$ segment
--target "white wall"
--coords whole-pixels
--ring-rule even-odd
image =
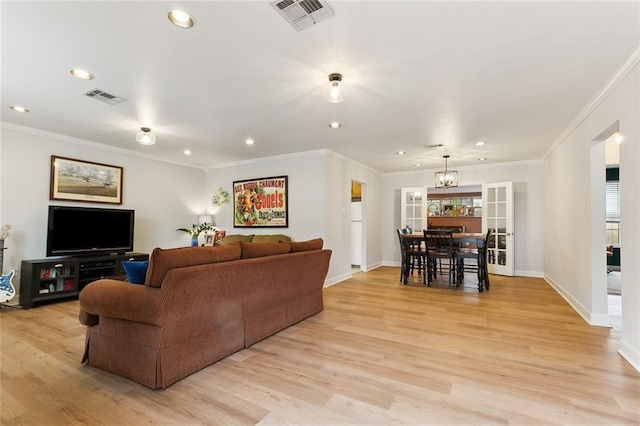
[[[288,228],[233,228],[233,203],[224,204],[220,209],[213,210],[216,227],[225,230],[229,233],[248,234],[261,234],[282,233],[288,235],[295,241],[302,241],[319,237],[324,239],[325,247],[333,250],[330,267],[326,282],[331,284],[350,278],[350,219],[349,214],[350,202],[351,180],[357,180],[365,184],[368,202],[375,210],[378,202],[379,173],[328,150],[322,150],[234,163],[209,169],[207,177],[207,190],[210,198],[220,186],[231,193],[233,181],[284,175],[288,176],[289,191],[288,195],[289,223]],[[369,215],[365,221],[367,230],[366,258],[368,265],[380,264],[379,221],[376,215]]]
[[[545,195],[544,190],[544,167],[541,161],[481,165],[470,167],[452,167],[459,171],[459,185],[480,185],[484,183],[512,181],[514,189],[514,210],[515,274],[521,276],[543,276],[543,240]],[[382,236],[383,262],[387,265],[400,265],[399,245],[395,230],[402,226],[400,222],[400,188],[405,187],[427,186],[429,193],[429,187],[433,187],[435,170],[423,170],[403,173],[392,173],[383,175],[381,198],[394,201],[381,204],[384,232]]]
[[[545,208],[545,218],[548,225],[545,229],[545,277],[574,307],[590,324],[601,325],[608,316],[606,310],[606,260],[604,253],[604,224],[595,226],[597,215],[604,217],[604,192],[592,191],[591,181],[599,176],[604,181],[604,148],[594,141],[617,122],[624,139],[620,146],[622,307],[622,323],[623,327],[620,353],[640,371],[640,265],[638,261],[640,250],[640,171],[640,128],[640,73],[636,62],[630,72],[602,100],[548,157],[545,162],[546,189],[548,196]],[[589,167],[593,158],[599,156],[602,169]]]
[[[134,243],[134,250],[148,253],[155,247],[173,247],[189,245],[189,235],[174,231],[179,227],[189,226],[196,221],[196,215],[210,205],[206,195],[206,182],[204,170],[161,162],[114,151],[105,146],[28,128],[3,123],[1,134],[0,174],[2,186],[1,190],[0,215],[4,224],[12,225],[11,235],[6,241],[4,269],[19,268],[22,259],[37,259],[46,257],[46,234],[48,205],[75,205],[89,207],[108,207],[134,209],[136,213]],[[123,166],[123,205],[53,201],[49,201],[50,168],[51,155],[67,157],[119,166]],[[78,232],[91,232],[90,229],[79,229]]]

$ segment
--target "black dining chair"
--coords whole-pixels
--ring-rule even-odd
[[[478,282],[478,289],[481,293],[485,287],[489,289],[488,273],[487,266],[487,249],[493,231],[489,229],[481,245],[476,248],[466,248],[462,247],[456,249],[456,284],[460,285],[464,279],[464,272],[473,272],[477,274]]]
[[[423,230],[426,247],[426,260],[425,271],[422,282],[430,287],[433,280],[437,277],[438,268],[442,276],[443,264],[448,276],[448,285],[450,290],[454,281],[455,267],[455,251],[453,241],[453,233],[449,230]]]
[[[402,229],[397,229],[401,253],[401,268],[400,281],[407,285],[408,276],[413,274],[416,266],[419,274],[422,274],[425,262],[425,251],[421,249],[420,245],[415,246],[411,240],[405,239],[402,236],[408,234],[406,228]]]
[[[488,291],[490,287],[489,275],[488,270],[488,249],[493,237],[491,228],[489,228],[483,242],[482,247],[480,247],[479,262],[479,267],[480,271],[479,275],[482,277],[482,281],[484,285],[484,288]],[[479,286],[479,291],[482,292],[480,285]]]

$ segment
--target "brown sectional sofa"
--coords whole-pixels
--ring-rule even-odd
[[[158,248],[151,254],[144,286],[108,279],[98,280],[86,286],[80,294],[80,323],[87,325],[85,360],[91,365],[128,378],[154,389],[165,388],[188,375],[308,317],[323,310],[322,289],[329,265],[331,250],[322,249],[322,239],[305,242],[275,243],[251,243],[245,242],[213,247],[193,247],[163,250]]]

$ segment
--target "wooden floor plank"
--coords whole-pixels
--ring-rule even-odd
[[[443,279],[430,288],[423,286],[420,276],[412,276],[406,286],[398,282],[399,268],[382,267],[325,289],[325,310],[314,316],[190,376],[163,391],[153,391],[131,381],[79,363],[83,353],[85,328],[78,323],[78,300],[39,306],[30,310],[4,309],[0,310],[0,422],[4,425],[35,424],[222,424],[249,425],[314,424],[640,424],[640,374],[618,355],[619,331],[587,325],[544,280],[491,276],[492,290],[480,294],[471,279],[450,291]]]

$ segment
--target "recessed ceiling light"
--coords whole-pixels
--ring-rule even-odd
[[[12,106],[9,108],[15,112],[26,113],[30,112],[30,110],[24,107],[16,105]]]
[[[246,139],[245,143],[248,145],[252,145],[254,144],[254,140],[249,138],[250,139]]]
[[[95,78],[94,75],[87,71],[80,69],[71,69],[70,72],[71,75],[77,78],[85,80],[92,80]]]
[[[192,152],[190,150],[186,149],[185,151],[184,149],[184,154],[187,155],[187,156],[192,154]]]
[[[421,165],[422,164],[419,163],[415,164],[415,167],[421,167]]]
[[[195,22],[194,18],[185,12],[180,10],[175,9],[168,12],[167,16],[170,22],[179,27],[184,28],[190,28],[194,26]]]
[[[341,124],[339,122],[335,121],[329,124],[329,127],[333,129],[337,129],[341,127]]]
[[[486,141],[479,141],[474,144],[477,146],[482,146],[486,144]]]
[[[400,155],[404,155],[407,153],[404,151],[399,151],[395,154]]]
[[[486,161],[487,159],[487,157],[481,157],[477,159],[480,161]]]

